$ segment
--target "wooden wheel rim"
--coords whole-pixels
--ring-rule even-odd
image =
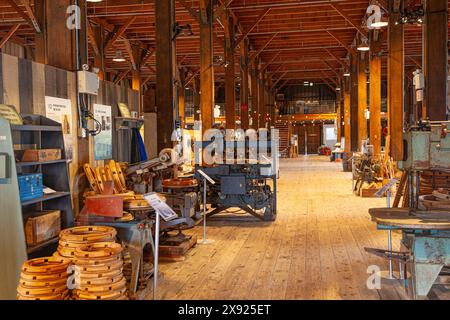
[[[97,258],[104,258],[119,255],[122,251],[122,247],[120,244],[112,242],[100,242],[97,243],[86,245],[76,249],[75,252],[75,256],[78,258],[90,258],[88,259]]]
[[[53,274],[57,273],[59,274],[65,272],[71,263],[70,259],[51,257],[46,257],[42,258],[38,258],[30,260],[25,262],[22,268],[22,271],[28,274]]]
[[[81,227],[76,227],[63,230],[60,234],[60,238],[69,241],[78,242],[91,241],[95,241],[103,237],[108,237],[115,238],[118,232],[114,228],[105,226],[79,226]]]

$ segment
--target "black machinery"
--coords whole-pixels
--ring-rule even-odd
[[[278,141],[275,129],[273,130],[269,140],[246,140],[234,143],[235,148],[231,153],[229,148],[224,152],[225,158],[224,164],[196,166],[195,177],[200,181],[205,177],[198,171],[200,171],[214,180],[215,184],[210,184],[207,188],[206,203],[213,208],[207,215],[210,216],[223,212],[231,208],[239,208],[245,212],[265,221],[275,221],[277,212],[277,185],[279,152],[278,151]],[[213,142],[204,142],[202,147],[206,147]],[[217,152],[223,152],[218,147]],[[231,145],[227,142],[228,147]]]

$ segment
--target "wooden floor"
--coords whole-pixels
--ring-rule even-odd
[[[261,222],[249,217],[229,218],[212,218],[208,223],[208,237],[215,242],[210,245],[200,245],[190,251],[185,261],[177,263],[165,263],[160,267],[165,277],[158,290],[158,299],[406,299],[402,287],[383,283],[382,290],[369,290],[366,285],[368,266],[377,265],[383,270],[388,269],[385,260],[365,253],[364,247],[386,248],[387,236],[385,232],[377,231],[368,214],[368,208],[385,206],[385,199],[365,199],[354,196],[351,191],[351,174],[342,172],[340,164],[329,163],[328,158],[312,157],[289,160],[282,160],[278,199],[279,208],[277,221],[272,223]],[[200,237],[203,230],[199,227],[191,231]],[[399,235],[395,234],[394,244],[398,245]]]

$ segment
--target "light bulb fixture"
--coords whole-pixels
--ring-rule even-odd
[[[368,40],[367,37],[363,37],[360,44],[358,45],[357,50],[359,51],[363,51],[363,52],[371,50],[370,49],[370,48],[368,44]]]
[[[309,82],[311,83],[309,84],[311,87],[314,86],[313,82]]]
[[[85,0],[88,2],[96,3],[104,1],[102,0]]]
[[[340,91],[341,89],[342,88],[338,87],[337,86],[336,91]]]
[[[113,59],[114,62],[125,62],[126,60],[123,56],[121,50],[116,50],[116,54],[114,58]]]
[[[350,75],[350,72],[346,71],[347,72],[344,72],[343,76],[346,77],[350,77],[351,73]]]
[[[377,29],[385,27],[387,27],[389,23],[388,22],[387,20],[383,20],[383,17],[382,20],[381,20],[377,22],[372,23],[371,25],[372,27]]]

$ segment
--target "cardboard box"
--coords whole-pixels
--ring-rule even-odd
[[[26,214],[28,217],[25,224],[25,232],[27,245],[34,246],[58,236],[61,230],[61,212],[58,210],[54,211],[49,211],[37,212]]]
[[[23,162],[45,162],[50,161],[61,160],[62,156],[62,153],[60,149],[43,149],[39,150],[24,150],[21,160]]]

